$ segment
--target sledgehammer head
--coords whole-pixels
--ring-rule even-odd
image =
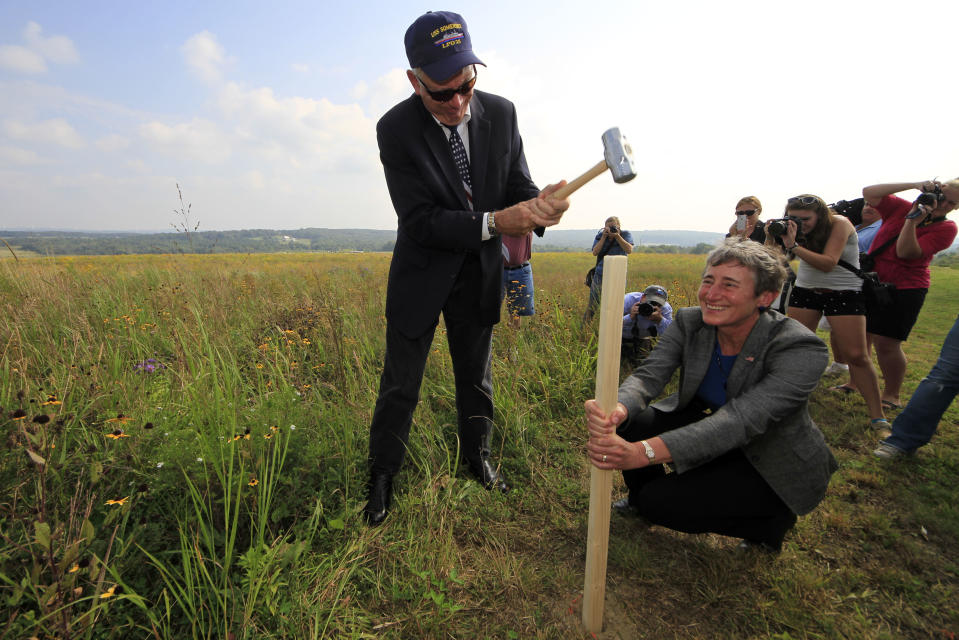
[[[603,133],[602,138],[604,149],[604,156],[606,163],[612,174],[615,183],[625,183],[637,176],[633,163],[631,148],[617,126],[609,129]]]

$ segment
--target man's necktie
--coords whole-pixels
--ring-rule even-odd
[[[462,181],[471,210],[472,208],[472,201],[471,182],[469,166],[469,162],[465,148],[455,126],[452,127],[444,125],[450,130],[449,142],[453,159]]]

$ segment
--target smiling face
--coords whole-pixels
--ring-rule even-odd
[[[436,92],[446,90],[454,90],[464,88],[475,75],[474,67],[470,65],[452,77],[440,83],[435,82],[423,74],[421,79],[411,70],[407,71],[408,78],[412,85],[415,92],[419,95],[428,111],[434,115],[442,124],[450,126],[457,126],[464,117],[473,94],[471,85],[467,94],[456,92],[450,100],[443,102],[433,99],[430,95],[429,91]]]
[[[743,331],[748,333],[759,317],[759,308],[769,306],[776,297],[777,292],[764,292],[758,295],[755,291],[755,277],[753,271],[737,262],[728,262],[723,264],[707,266],[701,282],[698,297],[704,323],[722,330],[734,332]]]

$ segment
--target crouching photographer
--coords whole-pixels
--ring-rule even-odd
[[[668,292],[660,285],[650,285],[641,292],[630,292],[625,295],[621,352],[622,360],[635,368],[651,351],[657,338],[672,323],[672,309],[668,302]]]
[[[945,217],[959,205],[959,178],[942,183],[935,181],[880,184],[864,187],[863,194],[866,204],[878,210],[883,222],[872,243],[869,254],[874,263],[874,270],[882,281],[895,285],[890,301],[880,305],[870,304],[867,310],[867,329],[869,342],[875,347],[878,363],[884,379],[882,402],[888,408],[900,408],[901,387],[906,371],[906,359],[901,346],[908,337],[922,307],[930,282],[929,265],[935,254],[951,246],[957,234],[957,224]],[[894,195],[907,190],[919,190],[920,194],[913,202]]]

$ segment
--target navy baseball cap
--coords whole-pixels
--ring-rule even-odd
[[[473,53],[471,39],[464,19],[459,14],[445,11],[428,12],[416,19],[406,32],[404,40],[410,67],[414,69],[419,68],[430,78],[437,82],[442,82],[453,76],[463,68],[472,64],[486,65]]]

